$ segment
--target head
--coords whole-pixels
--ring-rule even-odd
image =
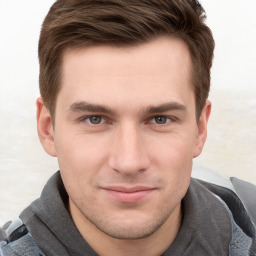
[[[210,31],[204,23],[203,10],[197,1],[173,0],[122,1],[106,0],[102,1],[62,0],[55,3],[44,21],[39,46],[40,68],[40,85],[42,96],[38,101],[38,130],[40,139],[46,151],[53,156],[57,156],[63,181],[69,196],[70,211],[75,223],[88,242],[96,247],[111,238],[134,240],[152,236],[164,230],[168,233],[178,231],[181,212],[181,201],[189,186],[193,158],[200,154],[206,138],[207,122],[210,111],[210,104],[207,100],[214,43]],[[163,237],[169,239],[169,235]]]
[[[40,92],[46,106],[49,110],[54,121],[55,106],[58,93],[62,85],[62,58],[65,51],[71,48],[78,48],[99,45],[109,45],[121,47],[137,45],[149,42],[158,37],[165,36],[181,39],[188,47],[191,57],[192,65],[191,69],[195,96],[196,114],[198,119],[207,99],[210,87],[210,69],[212,65],[214,42],[210,29],[205,24],[205,14],[203,9],[197,0],[150,0],[148,1],[124,0],[117,1],[113,0],[102,1],[80,0],[58,0],[51,8],[43,24],[39,44],[40,78]]]

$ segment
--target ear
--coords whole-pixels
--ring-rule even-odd
[[[207,125],[211,111],[211,102],[207,100],[205,105],[201,113],[198,124],[198,131],[196,139],[196,142],[193,155],[194,158],[200,155],[201,153],[207,137]]]
[[[56,151],[54,141],[54,132],[53,125],[49,110],[45,107],[44,103],[42,97],[38,98],[36,102],[37,108],[37,129],[39,138],[44,149],[48,154],[54,157],[56,157]]]

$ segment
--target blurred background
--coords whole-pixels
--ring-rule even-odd
[[[38,83],[38,72],[37,45],[42,22],[54,0],[0,0],[0,225],[9,220],[17,217],[22,209],[39,196],[46,181],[58,169],[57,160],[47,155],[41,147],[36,130],[36,111],[35,100],[39,96]],[[212,104],[212,114],[209,122],[208,139],[201,157],[195,158],[193,176],[204,175],[206,169],[215,172],[224,177],[235,176],[256,184],[256,84],[256,0],[250,0],[216,0],[212,1],[201,0],[207,14],[207,23],[212,30],[216,43],[215,57],[212,72],[212,86],[210,97]]]

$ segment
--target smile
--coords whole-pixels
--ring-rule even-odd
[[[135,203],[140,201],[146,197],[154,191],[155,191],[155,189],[144,187],[134,187],[130,188],[122,187],[107,187],[109,188],[104,188],[105,192],[111,197],[116,200],[120,202],[127,203]]]

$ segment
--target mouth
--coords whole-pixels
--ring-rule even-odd
[[[124,203],[136,203],[144,199],[145,198],[154,191],[156,190],[155,188],[151,188],[143,186],[128,187],[118,186],[111,186],[109,187],[103,188],[103,189],[107,194],[109,196],[113,199]]]

